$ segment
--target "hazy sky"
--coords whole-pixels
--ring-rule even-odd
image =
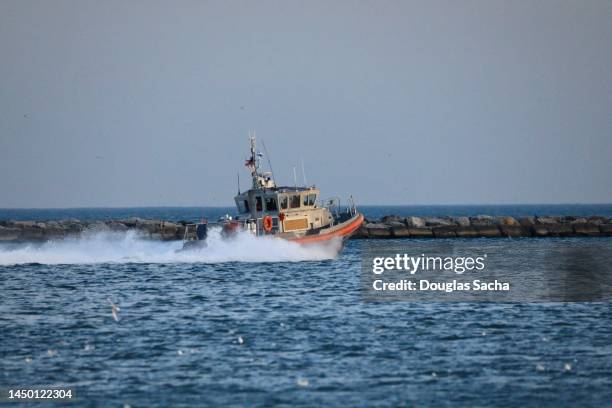
[[[279,184],[294,184],[292,167],[304,159],[308,181],[321,188],[324,196],[353,194],[361,204],[434,204],[612,202],[612,1],[320,1],[58,1],[0,0],[0,207],[145,206],[172,205],[229,205],[236,191],[236,173],[240,171],[243,189],[248,186],[248,174],[243,164],[248,152],[248,131],[253,128],[266,143]]]

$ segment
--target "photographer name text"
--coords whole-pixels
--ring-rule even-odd
[[[482,279],[462,280],[454,279],[450,280],[412,279],[417,272],[426,271],[452,272],[457,275],[461,275],[466,272],[477,272],[485,270],[486,255],[476,257],[462,256],[448,257],[419,255],[421,256],[410,256],[406,254],[397,254],[390,257],[373,257],[372,262],[372,274],[379,276],[388,271],[401,271],[409,274],[411,279],[401,279],[393,281],[386,281],[380,278],[372,281],[372,288],[376,291],[438,291],[450,293],[457,291],[472,291],[476,292],[491,291],[499,291],[506,292],[510,291],[510,284],[499,280],[487,281]]]

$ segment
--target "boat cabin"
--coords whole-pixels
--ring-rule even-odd
[[[259,235],[261,230],[260,226],[267,215],[272,218],[272,226],[271,233],[294,232],[311,230],[315,231],[332,223],[332,216],[328,209],[318,206],[319,190],[313,187],[275,187],[270,189],[261,188],[251,189],[236,196],[235,201],[240,219],[247,219],[255,222],[257,235]]]

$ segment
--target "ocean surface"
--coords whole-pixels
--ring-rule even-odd
[[[609,406],[612,399],[612,302],[540,303],[365,301],[360,292],[361,255],[369,240],[350,240],[338,255],[336,246],[305,248],[288,242],[240,236],[234,241],[221,241],[213,232],[209,247],[195,252],[176,252],[181,243],[147,241],[131,233],[91,235],[85,238],[36,245],[0,245],[0,388],[70,387],[76,390],[77,402],[68,406],[320,406],[414,406]],[[389,214],[412,215],[612,215],[612,205],[584,206],[560,206],[362,207],[370,219]],[[0,210],[0,219],[87,219],[140,217],[186,220],[223,215],[228,209],[188,208],[136,208],[130,209]],[[596,242],[611,242],[608,238],[470,240],[487,248],[489,257],[504,253],[507,271],[524,269],[529,259],[512,255],[514,243],[538,249],[550,244],[587,247]],[[406,245],[409,241],[389,241],[389,245]],[[35,402],[30,406],[59,406]],[[119,308],[114,318],[112,304]]]

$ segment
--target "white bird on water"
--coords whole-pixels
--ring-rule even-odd
[[[111,312],[114,319],[114,320],[118,322],[119,320],[118,313],[120,310],[120,308],[112,302],[110,298],[107,299],[111,307]]]

